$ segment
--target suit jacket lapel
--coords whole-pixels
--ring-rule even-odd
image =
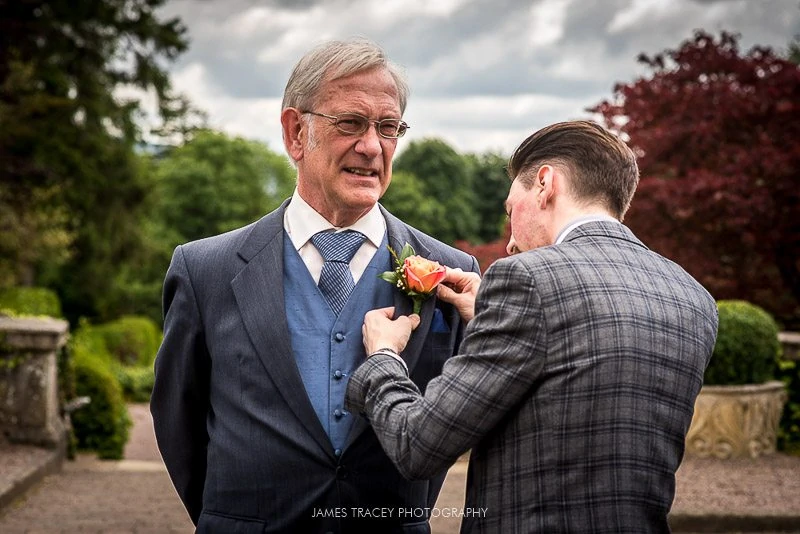
[[[248,263],[231,283],[243,322],[257,353],[276,388],[298,418],[306,427],[309,433],[330,456],[330,442],[308,398],[294,358],[285,311],[283,277],[283,238],[284,234],[283,217],[288,200],[280,208],[258,221],[240,249],[239,255]]]
[[[422,347],[430,329],[434,312],[436,296],[433,296],[425,301],[420,311],[421,323],[413,333],[408,343],[401,355],[408,365],[409,373],[413,371],[420,356]],[[425,245],[420,242],[404,223],[392,215],[381,206],[380,208],[386,220],[389,246],[399,254],[406,243],[410,244],[418,255],[429,258],[431,252]],[[413,304],[410,298],[398,291],[394,291],[394,297],[395,316],[412,314]],[[346,447],[348,447],[370,426],[364,417],[356,416],[348,436]]]
[[[420,313],[421,322],[412,335],[405,349],[401,355],[408,365],[409,371],[413,371],[421,352],[422,346],[429,331],[434,313],[436,297],[434,295],[423,303]],[[427,258],[431,256],[431,251],[425,245],[420,242],[404,223],[386,211],[381,207],[383,213],[387,223],[388,240],[391,247],[399,254],[406,243],[410,244],[414,249],[416,254]],[[395,316],[412,314],[413,308],[412,299],[396,290],[394,296]]]

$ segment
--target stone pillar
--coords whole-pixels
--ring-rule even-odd
[[[66,429],[59,405],[57,355],[67,340],[68,325],[66,321],[49,318],[20,318],[0,317],[0,431],[10,442],[36,445],[54,448],[60,447],[65,443]]]
[[[783,359],[788,360],[792,360],[800,362],[800,332],[780,332],[778,336],[783,349]]]

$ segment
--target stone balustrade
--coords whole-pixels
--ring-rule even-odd
[[[800,332],[780,332],[779,337],[783,350],[783,359],[789,360],[800,361]]]
[[[13,318],[0,316],[0,432],[9,442],[36,445],[52,448],[64,447],[66,437],[66,428],[59,404],[58,385],[58,353],[67,340],[68,325],[66,321],[49,318]]]

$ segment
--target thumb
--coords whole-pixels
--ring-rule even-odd
[[[412,331],[416,329],[419,325],[421,321],[420,315],[416,314],[412,314],[408,316],[408,317],[411,323],[411,325]]]

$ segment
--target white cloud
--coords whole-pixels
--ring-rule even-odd
[[[616,13],[608,27],[609,33],[613,34],[633,27],[640,23],[646,19],[659,19],[672,12],[684,11],[684,16],[689,16],[685,14],[687,7],[684,2],[679,1],[649,0],[633,0],[629,7]]]
[[[430,137],[442,138],[457,150],[464,152],[481,152],[491,149],[508,155],[521,141],[536,130],[553,122],[588,117],[588,113],[584,112],[585,101],[545,95],[528,94],[503,97],[471,97],[451,99],[426,99],[411,102],[405,117],[412,127],[404,139],[415,140]]]
[[[364,35],[377,41],[409,74],[412,91],[406,118],[412,126],[408,139],[439,136],[460,151],[498,150],[507,153],[535,129],[557,121],[588,116],[584,108],[611,96],[614,83],[631,81],[643,73],[635,59],[639,53],[655,54],[691,38],[695,27],[717,34],[721,29],[741,33],[743,51],[756,43],[783,49],[800,30],[800,11],[796,0],[608,0],[589,2],[570,0],[303,0],[292,3],[288,0],[168,0],[162,11],[165,17],[179,16],[189,28],[190,48],[171,69],[174,85],[190,97],[195,105],[207,111],[211,125],[229,133],[266,141],[273,150],[283,152],[279,120],[280,94],[293,64],[309,49],[325,39]]]
[[[414,17],[426,17],[447,18],[466,3],[466,0],[383,0],[378,2],[365,0],[359,3],[359,9],[363,11],[367,18],[371,20],[383,20],[387,22],[408,19]]]
[[[568,8],[572,0],[544,0],[532,5],[530,11],[530,16],[529,43],[535,47],[543,47],[558,42],[563,36],[567,8]]]

